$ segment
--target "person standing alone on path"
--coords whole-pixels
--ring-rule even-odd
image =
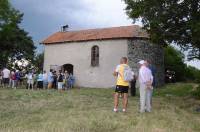
[[[122,57],[120,61],[120,65],[117,66],[115,71],[114,71],[113,75],[117,77],[117,81],[116,86],[114,98],[114,107],[113,111],[116,112],[118,111],[119,95],[122,94],[123,99],[122,104],[123,102],[123,110],[121,111],[126,112],[127,108],[128,100],[128,96],[129,82],[124,80],[124,71],[125,67],[129,66],[127,64],[128,61],[126,57]]]
[[[146,111],[147,112],[151,112],[151,93],[153,88],[152,85],[153,81],[153,77],[151,71],[147,66],[147,62],[143,60],[142,60],[138,62],[140,64],[139,75],[139,81],[140,89],[139,87],[140,93],[140,112],[142,113]]]

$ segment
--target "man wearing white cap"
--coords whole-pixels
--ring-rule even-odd
[[[151,112],[151,92],[153,88],[152,86],[153,78],[151,71],[146,65],[147,65],[147,62],[143,60],[142,60],[138,62],[140,66],[139,73],[139,77],[140,93],[140,112],[142,113],[146,111],[147,112]]]

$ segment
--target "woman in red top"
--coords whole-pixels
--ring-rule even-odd
[[[12,71],[11,74],[11,82],[12,86],[11,84],[12,88],[14,88],[16,89],[16,75],[15,71]]]

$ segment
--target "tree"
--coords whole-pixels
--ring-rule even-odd
[[[12,66],[16,60],[20,60],[24,59],[28,61],[29,61],[33,60],[35,47],[31,37],[27,35],[29,34],[18,26],[21,23],[23,16],[20,12],[11,7],[10,2],[9,4],[8,0],[0,0],[0,63],[1,67],[6,65],[11,64]]]
[[[200,0],[124,0],[127,5],[126,10],[128,16],[134,20],[134,22],[140,18],[141,18],[145,29],[149,32],[151,41],[157,44],[164,45],[168,45],[174,43],[178,45],[183,49],[185,50],[189,50],[188,59],[200,59]]]
[[[34,59],[33,64],[35,68],[36,72],[37,70],[38,72],[43,70],[44,58],[44,53],[42,53],[37,55],[36,55]]]
[[[164,62],[165,68],[170,70],[175,71],[176,75],[176,80],[179,81],[183,81],[185,78],[185,72],[187,67],[185,63],[184,65],[184,54],[170,46],[166,47],[165,46],[164,53]]]
[[[200,83],[200,70],[194,67],[190,66],[188,66],[186,70],[185,75],[187,79],[187,80],[192,81],[198,83]]]
[[[176,75],[176,80],[179,81],[185,81],[200,82],[200,70],[199,70],[196,68],[191,66],[187,66],[184,62],[184,58],[185,58],[184,54],[178,50],[170,46],[168,46],[164,48],[164,62],[165,68],[170,70],[175,71]]]

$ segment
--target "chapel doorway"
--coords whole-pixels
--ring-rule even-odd
[[[63,72],[64,71],[66,71],[70,74],[71,72],[73,75],[73,65],[71,64],[64,64],[62,67]]]

